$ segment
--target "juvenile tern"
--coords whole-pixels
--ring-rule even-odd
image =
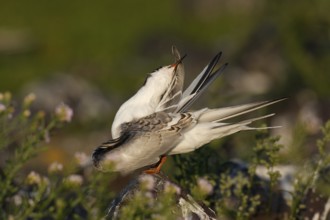
[[[185,56],[181,57],[177,49],[173,46],[172,51],[175,58],[174,64],[162,67],[149,74],[144,84],[136,93],[122,105],[117,112],[112,125],[112,139],[102,144],[94,151],[92,156],[94,165],[102,171],[115,171],[125,174],[144,168],[146,173],[152,174],[159,172],[162,165],[165,161],[167,155],[181,154],[191,152],[216,139],[244,130],[251,130],[260,129],[249,126],[252,122],[269,117],[275,114],[269,114],[264,116],[233,123],[226,122],[227,120],[256,110],[278,102],[282,100],[266,101],[214,109],[205,108],[195,111],[188,111],[190,106],[200,95],[223,71],[227,65],[227,62],[219,68],[213,71],[221,56],[219,52],[211,61],[183,92],[184,75],[183,60]]]

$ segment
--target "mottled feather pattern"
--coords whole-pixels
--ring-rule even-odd
[[[125,123],[121,125],[121,130],[124,132],[143,132],[156,131],[166,127],[167,123],[173,120],[172,119],[166,112],[157,112],[143,118],[129,122]]]

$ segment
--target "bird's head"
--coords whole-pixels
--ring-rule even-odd
[[[169,89],[173,89],[172,85],[173,86],[178,87],[178,88],[174,90],[178,90],[182,89],[183,85],[184,78],[184,74],[183,59],[187,56],[185,55],[181,57],[178,51],[174,46],[172,49],[172,54],[174,55],[175,61],[174,63],[169,65],[160,67],[158,68],[148,75],[143,86],[145,90],[149,90],[154,92],[152,93],[156,95],[158,92],[160,96],[167,92]]]

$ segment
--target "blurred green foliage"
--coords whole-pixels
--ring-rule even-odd
[[[109,199],[113,197],[113,192],[109,190],[107,184],[114,176],[104,175],[88,166],[89,161],[89,157],[83,154],[77,155],[75,161],[64,168],[62,164],[55,162],[50,164],[46,173],[42,175],[30,169],[28,176],[24,170],[24,166],[29,162],[33,161],[41,151],[46,149],[45,143],[50,141],[50,133],[62,126],[64,122],[70,122],[72,113],[69,107],[62,104],[57,107],[52,115],[46,115],[44,111],[39,111],[35,114],[31,112],[30,108],[36,97],[31,94],[25,97],[22,104],[14,107],[10,92],[0,93],[0,150],[1,154],[0,173],[0,202],[1,206],[0,219],[101,219],[108,205]],[[101,182],[105,183],[100,187],[97,185]],[[103,195],[95,197],[96,194]]]
[[[127,84],[137,85],[137,81],[150,67],[162,64],[171,44],[176,44],[187,52],[198,49],[210,52],[224,50],[232,63],[241,59],[249,50],[260,49],[260,45],[272,45],[272,53],[277,54],[282,58],[289,80],[286,86],[295,88],[309,87],[321,95],[330,95],[327,83],[330,77],[328,73],[330,44],[329,36],[330,18],[328,14],[330,4],[327,0],[313,1],[250,1],[246,2],[238,1],[163,1],[159,2],[145,1],[134,2],[120,1],[100,1],[91,3],[87,1],[66,1],[46,2],[34,0],[26,2],[22,1],[2,1],[0,11],[0,31],[11,31],[10,42],[14,39],[22,43],[21,47],[5,50],[0,47],[0,89],[16,91],[25,83],[33,79],[64,71],[84,77],[98,84],[104,90],[127,93]],[[0,38],[3,44],[7,44],[8,38]],[[293,90],[287,87],[287,91]]]

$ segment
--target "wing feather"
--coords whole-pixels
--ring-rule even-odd
[[[195,79],[188,87],[183,93],[182,98],[178,104],[178,109],[177,107],[176,112],[184,112],[189,109],[189,108],[195,101],[207,88],[216,78],[220,76],[220,75],[227,66],[228,64],[226,63],[220,67],[220,68],[213,72],[214,67],[216,66],[222,54],[220,51],[211,61]]]

